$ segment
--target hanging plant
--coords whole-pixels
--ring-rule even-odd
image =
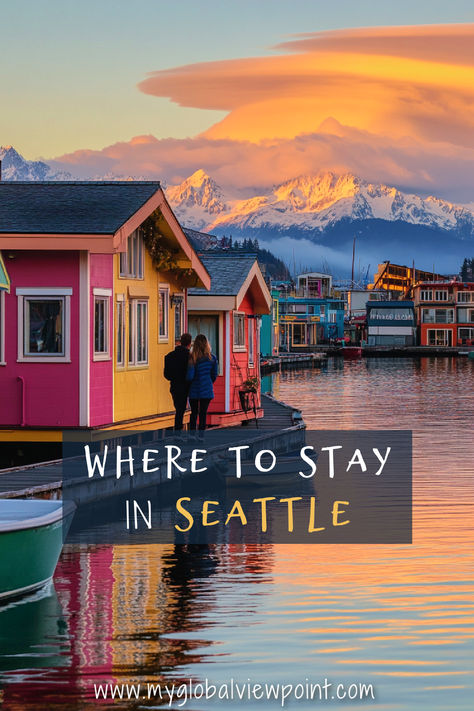
[[[146,219],[142,225],[144,243],[152,258],[153,263],[156,268],[162,271],[168,271],[179,270],[177,259],[179,250],[171,248],[167,245],[165,239],[160,231],[159,224],[159,213],[155,212]]]
[[[153,263],[156,269],[160,271],[169,272],[178,279],[186,278],[188,281],[192,279],[193,285],[199,284],[197,275],[192,267],[182,267],[178,265],[179,248],[173,248],[168,245],[165,237],[161,234],[160,227],[160,219],[161,213],[156,211],[142,223],[141,227],[143,234],[144,243],[152,258]]]

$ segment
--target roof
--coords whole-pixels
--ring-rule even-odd
[[[18,182],[0,181],[0,233],[55,234],[113,234],[153,196],[160,187],[159,181],[117,181],[105,182],[97,181],[67,182],[63,181],[47,182]]]
[[[189,295],[237,295],[242,287],[252,267],[256,261],[255,255],[239,255],[235,253],[231,255],[225,254],[213,254],[199,253],[199,257],[211,277],[211,286],[210,291],[203,289],[193,288],[189,289]]]
[[[218,242],[218,238],[214,235],[183,227],[183,231],[191,243],[194,249],[199,250],[204,250],[217,247]]]

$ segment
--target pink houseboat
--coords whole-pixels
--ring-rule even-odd
[[[163,359],[186,326],[187,287],[193,285],[208,289],[211,280],[171,210],[158,182],[0,182],[0,248],[3,259],[0,309],[0,442],[61,442],[64,428],[160,429],[172,425],[173,406],[163,372]]]

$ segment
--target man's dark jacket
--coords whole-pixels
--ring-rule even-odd
[[[190,385],[186,378],[189,360],[189,349],[183,346],[179,345],[174,350],[165,356],[164,377],[170,381],[170,393],[187,395]]]

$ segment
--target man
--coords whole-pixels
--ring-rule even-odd
[[[170,381],[170,391],[172,396],[175,409],[175,422],[174,429],[180,432],[183,428],[183,418],[186,408],[188,395],[190,384],[186,379],[187,370],[189,361],[189,354],[192,338],[189,333],[184,333],[181,337],[179,345],[172,351],[165,356],[164,377]]]

